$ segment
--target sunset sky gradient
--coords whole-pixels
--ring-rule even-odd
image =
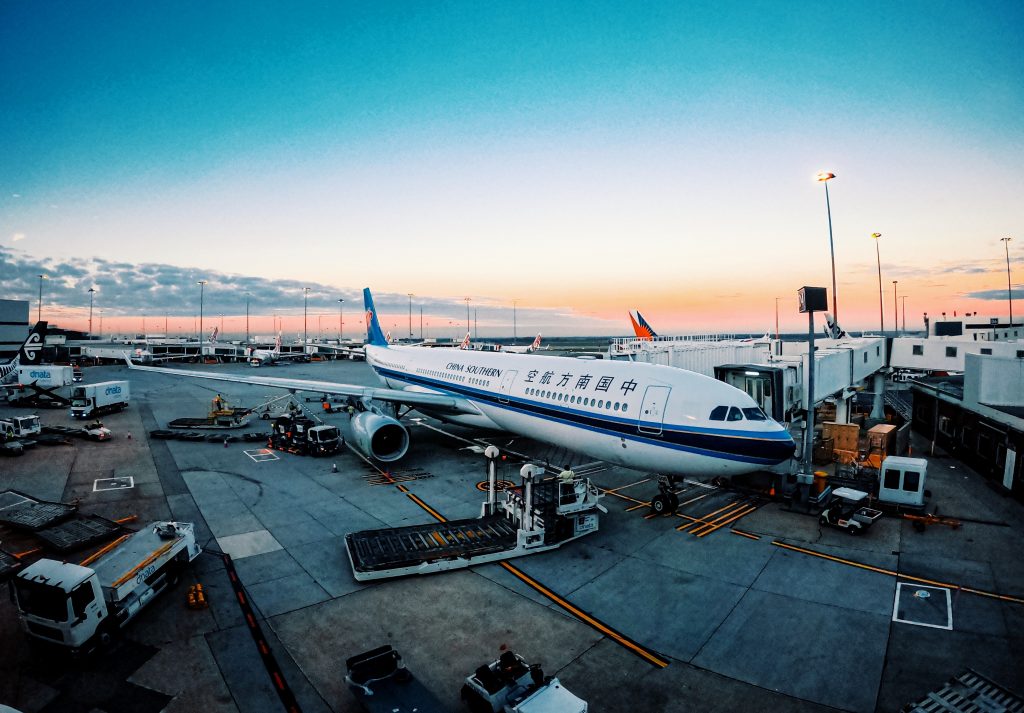
[[[795,292],[803,284],[831,286],[825,196],[813,174],[829,169],[841,323],[850,330],[878,328],[878,279],[873,232],[879,232],[887,329],[892,329],[892,280],[906,298],[908,327],[920,329],[922,312],[965,311],[1006,315],[1005,236],[1016,285],[1020,285],[1024,180],[1024,5],[1018,2],[707,2],[564,2],[42,3],[26,1],[0,3],[0,254],[5,298],[37,300],[38,273],[48,273],[43,313],[64,326],[82,326],[91,284],[110,326],[137,332],[143,311],[188,325],[199,308],[195,279],[208,279],[205,314],[245,314],[240,290],[253,292],[266,325],[277,308],[292,332],[302,315],[302,286],[316,289],[310,312],[337,325],[337,299],[344,296],[356,323],[360,288],[374,288],[387,321],[407,325],[406,292],[422,304],[436,335],[465,331],[465,296],[471,296],[483,334],[511,334],[511,300],[517,300],[518,334],[627,334],[626,310],[639,308],[660,333],[773,330],[778,296],[783,332],[802,328]]]

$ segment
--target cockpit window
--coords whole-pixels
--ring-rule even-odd
[[[730,407],[728,415],[728,421],[738,421],[743,419],[743,415],[740,409],[736,407]]]
[[[726,417],[728,410],[728,406],[718,406],[713,409],[710,415],[709,420],[724,421]]]
[[[763,411],[757,407],[753,407],[751,408],[744,408],[743,413],[747,420],[756,421],[765,421],[767,418]]]

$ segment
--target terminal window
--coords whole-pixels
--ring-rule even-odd
[[[957,355],[957,347],[946,347],[946,356],[949,357],[956,357]]]
[[[923,355],[923,345],[913,345],[912,350],[912,355],[919,356]]]

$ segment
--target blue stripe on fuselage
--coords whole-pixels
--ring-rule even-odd
[[[646,434],[638,431],[638,420],[613,418],[504,395],[461,385],[452,384],[426,377],[388,369],[372,364],[374,370],[383,377],[478,401],[488,405],[635,441],[708,456],[749,463],[771,465],[784,461],[792,455],[794,447],[791,437],[784,431],[754,435],[744,432],[721,429],[710,429],[664,424],[660,434]],[[430,412],[429,406],[418,409]],[[653,429],[661,424],[652,424]]]

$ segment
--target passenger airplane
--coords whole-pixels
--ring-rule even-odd
[[[0,366],[0,383],[2,383],[22,365],[31,366],[40,363],[40,351],[43,345],[47,326],[47,322],[41,321],[36,323],[16,355],[7,363]]]
[[[635,362],[574,360],[555,356],[534,356],[528,360],[498,352],[454,351],[388,345],[378,321],[370,290],[363,290],[370,338],[365,348],[367,360],[385,386],[379,388],[319,381],[200,372],[128,364],[131,368],[183,376],[348,396],[359,399],[363,409],[352,421],[353,442],[364,454],[386,463],[400,459],[409,448],[409,434],[400,420],[400,405],[457,424],[505,431],[550,443],[617,465],[674,478],[693,475],[730,476],[780,464],[794,455],[795,443],[785,428],[767,417],[746,393],[715,379],[681,369]],[[670,506],[671,498],[662,501],[663,510]]]
[[[541,335],[539,332],[534,340],[530,345],[521,347],[517,346],[503,346],[501,349],[502,352],[521,354],[532,353],[541,349]]]
[[[306,360],[308,357],[305,352],[298,353],[282,354],[280,350],[281,344],[281,338],[279,334],[275,340],[273,349],[268,350],[258,349],[254,349],[250,354],[248,359],[251,366],[256,367],[273,364],[284,361]]]

